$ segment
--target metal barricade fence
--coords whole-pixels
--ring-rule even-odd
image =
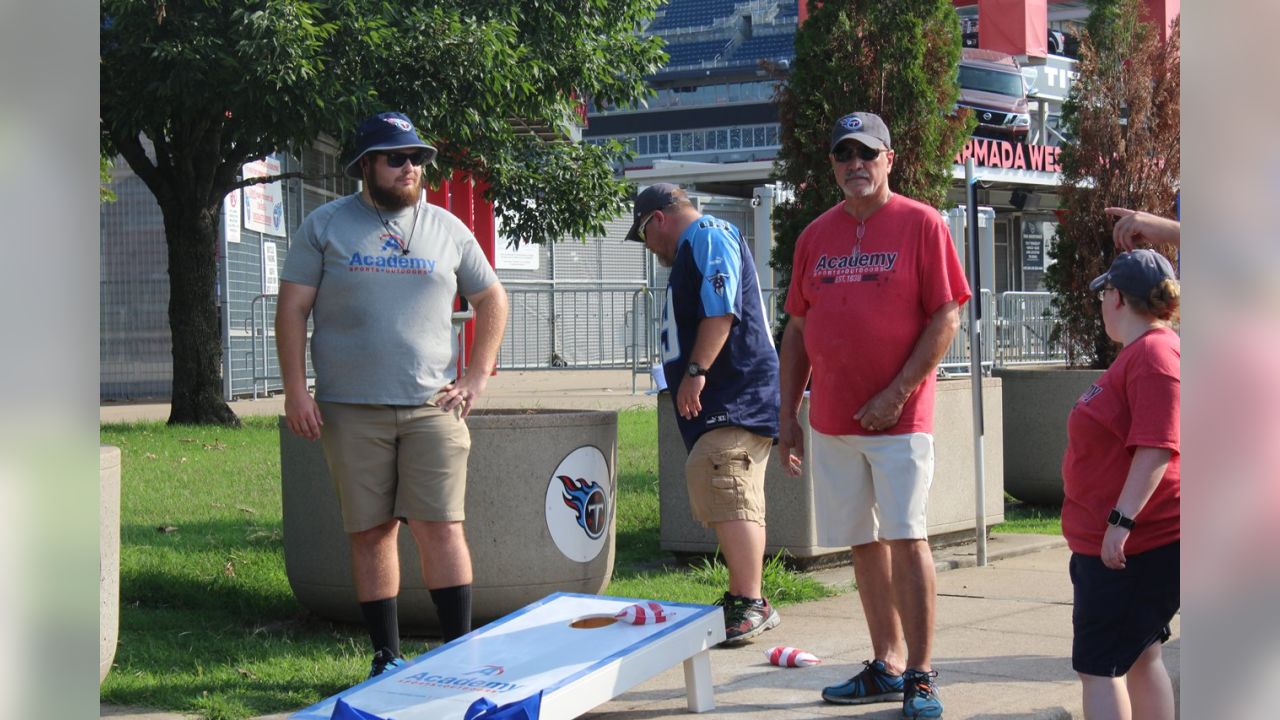
[[[999,365],[1066,362],[1065,346],[1052,340],[1058,320],[1051,303],[1052,295],[1047,292],[1011,292],[1000,293],[998,313],[998,327]]]
[[[942,376],[968,376],[970,372],[969,331],[969,311],[967,307],[960,307],[960,325],[946,353],[937,367]],[[982,303],[981,331],[982,353],[982,369],[985,374],[989,373],[996,360],[996,340],[993,330],[997,323],[996,313],[997,305],[990,290],[982,289],[979,296]]]
[[[652,356],[653,341],[650,330],[656,324],[652,309],[653,304],[645,287],[636,285],[556,286],[532,286],[513,283],[507,285],[510,310],[506,332],[499,352],[498,367],[512,370],[553,368],[598,369],[634,369],[646,358]]]

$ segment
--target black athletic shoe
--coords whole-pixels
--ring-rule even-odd
[[[724,607],[726,626],[726,639],[723,644],[730,645],[743,643],[780,624],[780,617],[776,610],[768,603],[767,599],[750,599],[733,595],[727,592],[715,603]]]
[[[371,679],[380,675],[387,671],[397,669],[406,665],[407,663],[403,657],[393,655],[387,650],[383,649],[378,651],[373,657],[370,672],[367,678]]]

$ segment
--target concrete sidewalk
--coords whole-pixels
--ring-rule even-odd
[[[634,377],[635,393],[631,392],[633,375],[629,370],[551,370],[531,371],[500,371],[491,378],[473,413],[489,409],[512,408],[552,408],[621,410],[634,407],[655,407],[657,395],[647,394],[652,382],[647,374]],[[100,423],[167,420],[170,410],[168,402],[142,401],[138,402],[107,403],[100,406]],[[281,393],[270,397],[232,401],[229,405],[240,417],[283,414],[284,397]]]
[[[937,619],[934,661],[947,718],[1026,718],[1051,719],[1082,718],[1079,684],[1070,666],[1071,634],[1071,584],[1066,570],[1069,553],[1060,537],[998,534],[989,541],[989,566],[975,568],[972,544],[943,549],[935,554],[939,569]],[[852,569],[845,567],[814,572],[816,578],[846,590],[838,597],[782,608],[782,624],[747,646],[714,650],[711,659],[717,708],[705,716],[738,720],[854,717],[885,720],[901,717],[899,704],[840,706],[823,704],[818,693],[823,686],[840,682],[859,672],[871,653],[860,603],[850,588]],[[683,669],[678,665],[583,717],[601,720],[675,720],[691,717],[685,706]],[[774,668],[765,661],[764,651],[776,645],[790,645],[814,653],[823,663],[807,669]],[[103,706],[101,716],[124,720],[179,720],[185,716]],[[1177,689],[1179,677],[1180,618],[1174,620],[1174,640],[1165,646],[1164,656]],[[269,716],[269,720],[283,720],[287,713]]]

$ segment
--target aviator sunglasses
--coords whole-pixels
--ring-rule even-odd
[[[407,160],[415,167],[421,167],[427,160],[429,156],[428,151],[420,149],[410,153],[400,152],[386,152],[378,153],[385,158],[387,166],[391,168],[401,168]]]
[[[855,156],[865,162],[870,162],[876,159],[882,151],[867,146],[855,143],[839,145],[832,154],[834,158],[837,162],[844,163],[851,161]]]

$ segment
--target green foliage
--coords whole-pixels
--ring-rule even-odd
[[[945,0],[902,0],[894,3],[875,0],[837,0],[816,6],[796,34],[796,57],[789,77],[778,93],[781,133],[777,175],[795,190],[795,199],[774,209],[776,245],[770,261],[784,290],[789,281],[795,242],[802,230],[815,218],[843,199],[828,158],[830,130],[836,120],[851,111],[871,111],[881,116],[891,130],[895,159],[890,183],[895,192],[940,207],[950,183],[951,166],[972,126],[969,114],[951,114],[958,96],[957,69],[961,48],[959,22],[952,3]],[[786,292],[779,293],[780,308]]]
[[[117,198],[116,193],[109,188],[112,180],[110,171],[113,166],[112,160],[103,154],[100,158],[100,203],[116,202]]]
[[[1033,505],[1019,502],[1006,494],[1004,515],[1005,522],[992,526],[989,531],[995,533],[1061,535],[1061,506]]]
[[[1061,157],[1063,180],[1061,221],[1048,253],[1054,262],[1046,272],[1045,284],[1054,294],[1054,307],[1061,320],[1055,334],[1066,346],[1070,364],[1105,369],[1114,358],[1118,348],[1106,335],[1099,304],[1087,284],[1109,267],[1117,252],[1111,235],[1112,221],[1103,213],[1106,206],[1120,206],[1172,217],[1175,194],[1180,182],[1180,29],[1176,22],[1168,42],[1161,42],[1154,28],[1139,21],[1141,0],[1093,0],[1081,46],[1079,76],[1063,109],[1063,123],[1074,142],[1063,147]],[[1173,248],[1158,248],[1173,259]]]
[[[101,124],[104,152],[121,152],[163,203],[169,196],[212,209],[233,186],[242,163],[280,149],[299,151],[325,132],[344,139],[363,116],[384,109],[403,109],[441,150],[432,180],[462,169],[485,179],[519,240],[537,242],[596,233],[625,205],[626,184],[613,179],[609,164],[618,151],[576,147],[565,140],[532,141],[524,127],[545,127],[560,136],[581,98],[628,104],[647,94],[644,78],[664,60],[660,41],[635,34],[641,23],[652,16],[660,0],[503,0],[402,3],[379,0],[235,0],[217,3],[104,0],[101,6]],[[156,142],[154,161],[140,152],[143,135]]]

